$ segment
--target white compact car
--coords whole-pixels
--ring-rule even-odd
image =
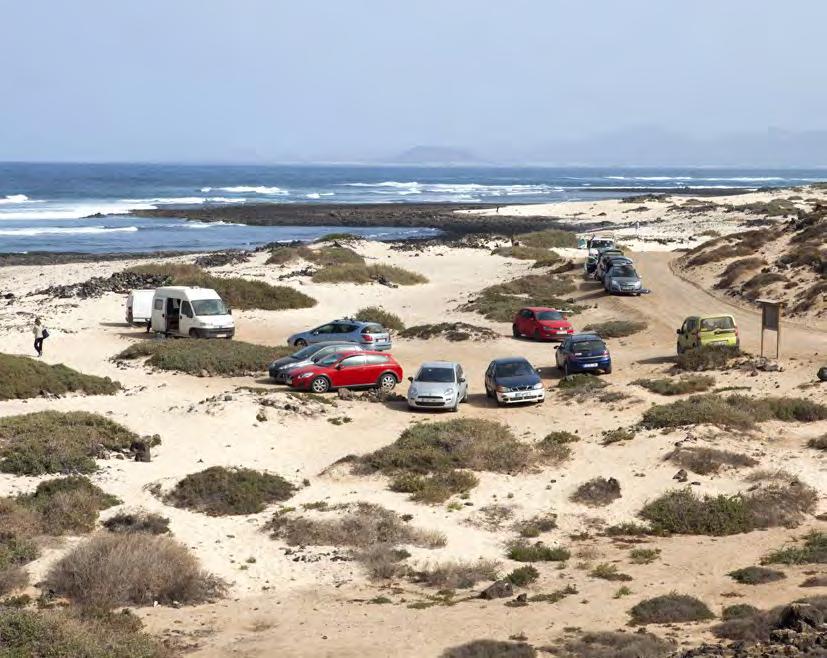
[[[436,361],[423,363],[420,367],[415,377],[409,377],[410,384],[407,396],[408,407],[413,409],[426,408],[439,408],[457,411],[459,403],[467,401],[468,391],[468,385],[461,364],[454,362]]]

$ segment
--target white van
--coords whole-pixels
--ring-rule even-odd
[[[151,325],[153,331],[172,336],[200,338],[219,337],[230,338],[234,337],[235,327],[231,312],[217,293],[211,289],[195,287],[161,287],[154,292]]]
[[[155,289],[131,290],[126,300],[125,315],[125,319],[128,324],[148,324],[151,320],[153,301]]]

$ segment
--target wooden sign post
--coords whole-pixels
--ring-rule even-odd
[[[766,330],[776,331],[776,349],[775,358],[778,359],[780,355],[780,322],[782,302],[774,300],[763,299],[759,299],[757,303],[761,304],[762,312],[761,345],[761,356],[764,357],[764,336]]]

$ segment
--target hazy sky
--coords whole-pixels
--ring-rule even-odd
[[[485,153],[518,153],[543,140],[587,137],[645,125],[693,135],[762,131],[773,126],[794,130],[827,129],[827,60],[823,48],[827,3],[822,0],[695,0],[688,2],[653,0],[219,0],[0,0],[0,160],[92,160],[267,161],[307,159],[359,159],[390,156],[418,144],[459,146]]]

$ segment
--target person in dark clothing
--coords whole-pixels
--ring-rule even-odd
[[[42,357],[43,351],[43,342],[49,335],[39,316],[35,320],[33,327],[34,341],[34,348],[38,357]]]

